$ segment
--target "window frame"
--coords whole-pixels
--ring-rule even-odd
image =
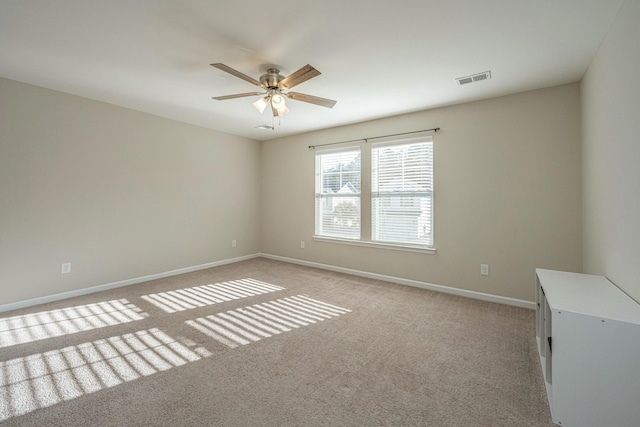
[[[350,146],[346,147],[322,150],[317,150],[315,157],[315,202],[314,210],[315,226],[314,236],[329,239],[352,241],[362,241],[362,150],[360,146]],[[360,166],[358,178],[360,182],[360,191],[347,194],[341,194],[338,192],[348,184],[355,190],[357,190],[350,181],[342,185],[342,179],[340,189],[333,194],[323,193],[325,173],[321,169],[321,164],[323,156],[339,155],[348,153],[356,153],[355,158],[360,157]],[[322,214],[324,207],[329,200],[334,200],[357,198],[358,224],[357,237],[351,237],[337,233],[324,233],[323,227],[325,218]],[[331,207],[335,209],[336,205]]]
[[[434,229],[433,152],[433,137],[429,136],[418,137],[387,140],[371,144],[371,193],[370,197],[371,209],[371,238],[372,242],[424,249],[434,249]],[[409,145],[426,144],[426,170],[422,171],[405,165],[405,161],[411,158],[402,156],[401,174],[389,173],[389,169],[383,168],[375,157],[378,151]],[[380,202],[391,202],[389,209],[391,211],[394,199],[398,200],[399,205],[396,210],[397,217],[408,218],[413,216],[416,223],[415,238],[406,237],[411,231],[406,228],[387,228],[387,234],[400,231],[405,236],[405,240],[384,239],[381,234],[385,228],[380,226],[383,222],[384,215],[380,215],[380,210],[384,210]],[[413,171],[420,172],[420,178],[425,181],[423,190],[404,190],[406,184],[417,185],[414,179],[405,179],[405,173]],[[392,176],[397,179],[403,189],[399,191],[381,191],[378,185],[390,184],[382,178],[383,175]],[[420,215],[407,215],[415,205],[416,199],[420,200]],[[419,226],[421,222],[429,231],[425,236],[420,237]],[[426,214],[422,207],[422,202],[428,205]],[[398,218],[392,221],[394,227],[398,225]],[[426,243],[419,243],[422,238],[427,239]],[[425,218],[419,220],[424,214]]]
[[[318,234],[317,227],[311,239],[319,242],[341,244],[354,246],[386,249],[427,254],[435,254],[437,250],[435,244],[435,190],[433,183],[435,172],[435,147],[433,135],[424,136],[380,138],[374,143],[364,140],[360,143],[338,148],[321,149],[317,148],[314,157],[314,164],[317,164],[317,155],[346,151],[360,151],[361,161],[360,222],[360,239],[343,238]],[[432,182],[431,195],[431,228],[433,236],[433,244],[429,246],[420,244],[413,244],[376,241],[372,239],[373,210],[372,175],[373,148],[381,146],[405,145],[412,142],[422,141],[430,142],[432,159],[431,164],[431,178]],[[318,220],[317,204],[314,208],[314,228],[317,224]],[[318,171],[315,170],[314,186],[317,191]]]

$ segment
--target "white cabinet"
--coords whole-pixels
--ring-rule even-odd
[[[564,427],[640,426],[640,305],[604,277],[540,269],[536,269],[537,295],[536,332],[541,360],[553,422]]]

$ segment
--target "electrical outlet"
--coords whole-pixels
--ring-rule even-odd
[[[301,241],[300,243],[300,247],[301,249],[305,249],[305,241]]]
[[[233,240],[232,240],[231,244],[232,248],[235,248],[237,245],[237,243],[235,239]]]
[[[481,264],[480,274],[485,276],[489,276],[489,265],[487,264]]]
[[[61,264],[61,274],[67,274],[71,273],[71,263],[69,262],[67,263],[65,263]]]

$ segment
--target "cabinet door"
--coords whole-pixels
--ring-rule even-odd
[[[554,341],[552,341],[554,378],[552,411],[554,422],[569,427],[575,426],[598,427],[602,426],[633,427],[639,426],[640,408],[638,397],[640,393],[640,328],[636,325],[588,315],[554,310],[554,320],[553,325]]]

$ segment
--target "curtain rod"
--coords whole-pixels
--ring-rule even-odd
[[[309,149],[314,149],[317,147],[327,146],[340,144],[352,142],[363,141],[368,142],[369,140],[382,138],[395,136],[399,136],[411,134],[424,132],[431,131],[437,132],[441,129],[438,127],[434,128],[414,131],[387,135],[356,139],[337,142],[323,144],[313,145],[308,146]]]

